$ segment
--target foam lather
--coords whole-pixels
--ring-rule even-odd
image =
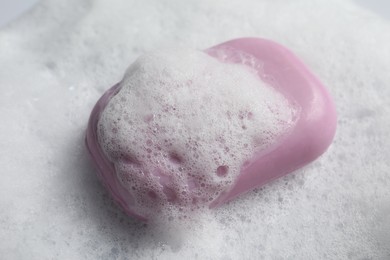
[[[106,92],[97,103],[91,114],[87,130],[86,143],[90,153],[98,169],[98,175],[118,204],[130,215],[143,220],[159,217],[171,219],[186,217],[192,212],[202,208],[214,208],[241,194],[301,167],[315,159],[324,152],[331,142],[335,133],[336,119],[334,106],[324,87],[312,73],[287,49],[273,42],[264,39],[245,38],[230,41],[203,51],[184,49],[171,49],[152,52],[139,57],[129,68],[121,81]]]

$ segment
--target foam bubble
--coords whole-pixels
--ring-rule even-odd
[[[112,98],[102,114],[98,124],[98,140],[105,154],[114,165],[116,170],[116,177],[135,199],[131,209],[139,214],[150,217],[160,210],[164,211],[168,208],[171,217],[171,210],[179,207],[196,208],[208,205],[222,192],[230,187],[239,173],[242,164],[258,150],[264,149],[274,142],[294,124],[293,116],[296,111],[282,95],[260,80],[254,67],[258,68],[262,63],[247,55],[238,57],[247,65],[224,63],[200,51],[186,49],[170,50],[151,52],[139,58],[127,71],[121,83],[119,93]]]

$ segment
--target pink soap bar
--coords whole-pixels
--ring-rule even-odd
[[[224,203],[244,192],[259,186],[293,171],[311,162],[324,153],[332,141],[336,130],[336,111],[332,100],[324,86],[294,54],[283,46],[269,40],[254,38],[242,38],[223,43],[207,50],[211,54],[220,48],[227,47],[249,53],[265,63],[259,76],[289,99],[298,104],[301,108],[300,116],[292,132],[279,144],[254,156],[250,162],[242,170],[232,189],[223,194],[210,205],[215,207]]]
[[[273,145],[255,153],[252,158],[246,161],[234,183],[228,190],[224,190],[219,196],[208,204],[211,209],[228,201],[241,194],[295,170],[311,162],[323,153],[330,144],[334,136],[336,127],[336,115],[333,103],[326,89],[320,82],[295,55],[280,45],[268,40],[256,38],[243,38],[226,42],[206,50],[208,54],[217,58],[219,50],[228,50],[232,54],[223,62],[242,63],[242,59],[238,57],[240,53],[246,53],[261,61],[263,65],[258,71],[259,80],[266,82],[284,96],[289,101],[299,107],[300,111],[299,116],[292,130],[278,140]],[[113,96],[117,94],[121,86],[117,84],[107,91],[99,100],[91,113],[86,136],[86,144],[90,154],[98,170],[98,176],[109,191],[114,199],[125,211],[129,215],[145,221],[147,217],[133,209],[134,197],[119,181],[113,164],[105,155],[98,141],[97,126],[101,114]],[[233,54],[237,53],[237,57]]]

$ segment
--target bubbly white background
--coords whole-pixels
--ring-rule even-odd
[[[44,0],[22,17],[0,29],[0,226],[0,254],[2,259],[285,259],[390,259],[390,253],[390,72],[390,18],[376,8],[369,9],[360,1],[314,1],[310,0],[284,1],[235,0],[165,1]],[[191,230],[184,230],[167,236],[158,228],[144,225],[126,217],[112,202],[98,181],[84,147],[85,128],[92,107],[105,90],[120,80],[129,64],[143,52],[176,45],[202,49],[230,39],[244,36],[254,36],[272,39],[286,46],[296,53],[327,86],[335,101],[338,113],[338,128],[334,142],[326,154],[307,167],[254,191],[215,211]]]

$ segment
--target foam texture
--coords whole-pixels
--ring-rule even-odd
[[[0,30],[0,178],[0,254],[2,259],[369,259],[390,259],[390,134],[390,72],[390,20],[360,5],[357,1],[317,0],[278,1],[245,0],[235,1],[177,0],[165,1],[43,0],[28,13]],[[175,45],[187,46],[201,50],[230,39],[246,36],[269,38],[287,47],[297,54],[328,88],[336,104],[338,115],[338,127],[335,139],[329,150],[314,163],[201,216],[197,221],[164,228],[134,221],[119,210],[99,182],[84,145],[86,122],[96,101],[108,87],[120,81],[127,66],[143,53]]]
[[[176,214],[186,208],[193,210],[208,205],[224,191],[229,190],[245,162],[251,159],[254,154],[276,143],[293,125],[298,113],[282,95],[262,81],[254,68],[261,68],[261,62],[247,54],[242,56],[242,63],[252,64],[252,68],[241,64],[227,64],[201,51],[186,49],[171,49],[149,53],[142,56],[129,68],[120,84],[120,90],[109,102],[101,114],[97,127],[98,138],[100,146],[113,165],[120,183],[129,192],[128,205],[133,212],[148,218],[162,214],[157,212],[163,211],[166,219],[189,213]]]

